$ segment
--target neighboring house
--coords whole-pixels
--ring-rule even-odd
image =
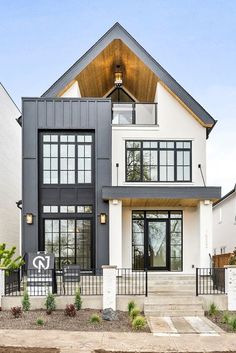
[[[233,190],[232,190],[224,196],[213,205],[213,254],[215,255],[227,253],[232,253],[236,245],[236,184]]]
[[[205,186],[206,174],[206,140],[216,122],[140,45],[123,27],[117,23],[39,98],[23,98],[23,202],[22,245],[24,253],[44,250],[55,254],[58,268],[67,263],[78,263],[84,270],[107,264],[125,268],[171,271],[180,271],[194,274],[196,266],[209,267],[209,254],[212,248],[212,203],[221,198],[221,188]]]
[[[6,243],[9,247],[13,246],[17,246],[17,252],[19,255],[21,249],[20,240],[20,212],[15,203],[21,198],[21,129],[16,121],[21,115],[21,113],[2,84],[0,82],[0,243]]]

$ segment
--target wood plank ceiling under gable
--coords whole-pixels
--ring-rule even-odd
[[[125,88],[140,102],[153,102],[155,97],[156,87],[158,79],[154,73],[130,50],[128,46],[123,43],[120,39],[114,39],[95,59],[84,68],[76,78],[78,81],[82,98],[83,97],[104,97],[114,86],[114,74],[116,65],[121,65],[123,73],[123,83]]]

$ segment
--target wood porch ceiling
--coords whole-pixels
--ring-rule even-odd
[[[123,83],[125,88],[140,102],[153,102],[155,97],[156,87],[158,78],[120,39],[114,39],[94,60],[85,67],[76,78],[79,84],[81,95],[83,97],[104,97],[114,86],[114,74],[116,65],[121,65],[123,73]]]
[[[200,200],[194,199],[152,199],[148,198],[150,199],[122,199],[122,206],[127,207],[178,207],[195,207],[198,205],[199,201]]]

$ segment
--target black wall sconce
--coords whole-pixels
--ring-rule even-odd
[[[31,213],[27,213],[24,217],[27,224],[31,225],[32,223],[33,225],[33,214]]]
[[[100,221],[100,224],[106,224],[107,223],[107,219],[108,217],[106,213],[100,213],[99,217]]]

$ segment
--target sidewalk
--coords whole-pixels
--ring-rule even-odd
[[[104,350],[108,352],[181,352],[236,352],[236,334],[230,334],[224,333],[215,337],[187,334],[181,335],[177,337],[173,336],[165,337],[157,337],[150,333],[123,333],[101,332],[79,332],[43,330],[0,330],[0,346],[38,347],[47,348],[51,348],[55,347],[60,349],[62,353],[90,353],[97,349]]]

